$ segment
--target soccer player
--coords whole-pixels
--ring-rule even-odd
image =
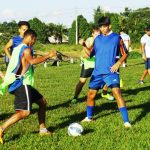
[[[144,80],[148,73],[149,75],[150,73],[150,26],[148,26],[145,30],[146,33],[142,36],[141,41],[141,49],[143,58],[145,62],[145,69],[138,83],[140,84],[144,84]]]
[[[8,41],[9,42],[5,45],[4,49],[6,56],[5,57],[5,61],[7,67],[8,65],[10,57],[11,59],[11,55],[12,53],[14,48],[16,47],[22,42],[24,33],[26,30],[30,28],[30,24],[26,21],[20,21],[18,24],[18,29],[19,35],[14,37]]]
[[[111,25],[110,18],[108,17],[101,17],[98,22],[100,30],[102,34],[99,35],[95,38],[94,43],[93,51],[91,52],[91,56],[95,55],[95,67],[93,72],[91,78],[89,85],[89,89],[87,97],[87,114],[86,118],[81,121],[84,122],[88,122],[92,121],[94,107],[95,103],[94,99],[96,95],[98,90],[104,86],[105,84],[112,89],[113,96],[114,96],[116,100],[121,114],[124,122],[124,126],[127,127],[131,127],[131,125],[129,121],[128,114],[125,102],[120,90],[120,84],[119,75],[117,72],[120,66],[127,57],[128,56],[128,52],[126,48],[123,44],[123,42],[119,34],[115,33],[111,31]],[[117,57],[120,50],[121,47],[121,51],[125,51],[124,52],[121,58],[116,62],[116,55]]]
[[[129,51],[129,47],[131,43],[130,38],[130,36],[122,31],[120,31],[120,35],[125,45],[127,50]],[[123,62],[122,66],[125,67],[126,67],[127,59]]]
[[[46,102],[46,101],[42,95],[34,88],[33,87],[33,65],[38,64],[45,61],[49,58],[52,57],[56,57],[56,51],[51,51],[47,54],[42,57],[36,57],[38,58],[33,57],[33,52],[32,47],[36,41],[37,33],[33,30],[29,29],[24,33],[24,37],[22,43],[13,50],[9,64],[7,68],[6,74],[3,82],[9,84],[9,92],[13,94],[15,96],[14,107],[15,105],[15,110],[16,112],[1,125],[0,126],[0,142],[3,143],[3,135],[6,129],[11,126],[13,125],[20,120],[23,119],[29,115],[31,111],[32,103],[36,103],[39,107],[38,115],[39,127],[39,131],[40,135],[46,135],[51,133],[47,129],[45,123]]]
[[[77,85],[76,86],[75,90],[74,97],[71,101],[71,103],[77,103],[77,101],[78,97],[82,90],[82,89],[86,82],[89,77],[91,77],[91,75],[94,69],[95,63],[95,59],[94,57],[90,58],[89,57],[91,50],[92,52],[94,40],[100,33],[99,28],[97,27],[93,27],[92,32],[92,37],[89,37],[85,42],[82,38],[79,42],[83,47],[83,49],[81,53],[82,55],[81,59],[82,63],[82,67],[79,81]],[[114,97],[107,93],[108,87],[106,86],[104,86],[103,91],[101,95],[102,97],[107,99],[110,100],[114,100]]]

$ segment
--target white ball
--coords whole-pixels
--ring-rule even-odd
[[[78,123],[74,123],[70,124],[68,128],[68,132],[69,136],[80,136],[81,135],[83,131],[83,127]]]

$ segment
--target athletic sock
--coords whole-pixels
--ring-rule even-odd
[[[87,116],[90,120],[92,118],[93,114],[93,112],[94,106],[87,106]]]
[[[102,91],[103,95],[107,95],[107,90],[104,90]]]
[[[121,114],[124,122],[125,124],[125,122],[129,122],[128,113],[127,108],[126,107],[123,107],[119,108]]]

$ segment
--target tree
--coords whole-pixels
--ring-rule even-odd
[[[81,15],[80,14],[77,18],[78,26],[78,39],[81,38],[85,39],[89,37],[90,35],[91,37],[91,29],[89,24],[85,18]],[[76,38],[76,21],[73,21],[71,28],[69,30],[69,43],[71,44],[75,44]]]
[[[42,44],[43,42],[43,44],[48,42],[48,34],[47,30],[48,26],[37,18],[32,18],[34,19],[29,20],[30,25],[32,29],[33,29],[37,32],[38,38],[38,39]]]
[[[18,26],[16,22],[17,21],[12,20],[14,21],[8,22],[4,22],[0,24],[0,34],[1,32],[0,39],[1,43],[7,43],[9,39],[10,39],[14,36],[18,35]]]
[[[130,12],[128,16],[127,22],[127,26],[126,26],[131,37],[133,43],[134,42],[139,42],[141,37],[144,33],[145,27],[148,27],[146,26],[150,25],[150,17],[149,19],[150,8],[147,7],[147,8],[138,9]]]
[[[95,8],[94,11],[94,22],[97,26],[99,18],[102,18],[100,17],[107,15],[104,13],[106,13],[99,5],[96,10]]]

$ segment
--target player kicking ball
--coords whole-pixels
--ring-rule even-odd
[[[4,143],[3,138],[4,133],[6,129],[18,122],[18,121],[23,119],[30,115],[30,114],[32,107],[32,103],[36,103],[39,107],[38,115],[39,127],[39,134],[42,135],[47,135],[51,134],[51,132],[47,130],[45,123],[46,103],[46,101],[42,95],[32,86],[33,84],[33,65],[38,64],[45,61],[49,58],[52,57],[56,57],[56,51],[52,51],[42,57],[33,58],[33,51],[32,47],[36,41],[37,36],[36,32],[30,29],[24,33],[24,37],[22,43],[14,49],[4,78],[4,83],[9,85],[9,92],[13,94],[15,97],[14,105],[15,107],[15,113],[9,118],[1,125],[0,126],[0,141],[2,144]]]
[[[100,30],[102,34],[99,35],[95,38],[94,43],[93,51],[91,52],[91,56],[95,55],[95,67],[93,72],[91,78],[89,85],[89,89],[87,97],[87,115],[85,119],[81,121],[84,122],[91,122],[93,117],[93,111],[95,103],[95,100],[94,100],[98,90],[102,88],[105,84],[112,89],[113,96],[115,97],[116,101],[124,122],[124,126],[128,128],[131,127],[128,116],[128,113],[124,99],[122,96],[120,89],[120,82],[119,75],[117,71],[128,55],[128,51],[124,45],[122,40],[119,34],[112,32],[111,29],[110,18],[108,17],[101,17],[98,22]],[[116,57],[120,51],[124,51],[124,52],[121,58],[116,62]]]

